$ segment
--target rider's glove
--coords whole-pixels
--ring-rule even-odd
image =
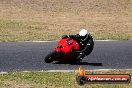
[[[86,55],[83,53],[78,53],[81,55]]]
[[[68,36],[67,35],[63,35],[62,38],[63,39],[68,38]]]
[[[74,55],[83,55],[85,54],[79,51],[73,51]]]

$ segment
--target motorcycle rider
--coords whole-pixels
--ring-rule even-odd
[[[73,55],[77,56],[77,60],[80,61],[82,61],[83,58],[88,55],[92,52],[94,46],[94,42],[92,36],[91,37],[90,33],[87,33],[89,32],[85,29],[80,29],[82,30],[78,33],[80,34],[72,35],[64,35],[63,34],[62,39],[69,38],[70,38],[74,40],[80,45],[80,49],[77,51],[73,51]]]

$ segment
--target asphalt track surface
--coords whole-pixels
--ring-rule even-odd
[[[132,69],[132,41],[130,40],[128,41],[95,41],[95,46],[93,51],[89,56],[85,57],[81,63],[77,64],[73,64],[57,63],[48,64],[44,62],[44,57],[56,47],[57,43],[58,42],[1,42],[0,45],[0,70],[1,72],[6,71],[32,71],[51,70],[76,70],[81,64],[86,70],[99,69]]]

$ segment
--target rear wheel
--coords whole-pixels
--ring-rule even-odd
[[[50,63],[54,61],[56,56],[57,56],[57,55],[56,51],[54,51],[52,52],[46,56],[44,61],[47,63]]]

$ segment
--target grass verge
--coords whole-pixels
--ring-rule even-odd
[[[52,40],[56,40],[60,39],[61,36],[65,34],[67,35],[71,34],[75,34],[78,33],[79,29],[72,30],[68,29],[62,29],[58,27],[61,27],[61,25],[52,24],[40,22],[27,22],[12,20],[0,20],[0,41],[4,42],[8,42],[23,41],[37,41]],[[94,39],[99,40],[111,39],[114,40],[127,40],[132,38],[132,34],[131,33],[127,33],[127,31],[125,34],[123,30],[119,32],[119,29],[116,33],[116,30],[110,31],[106,29],[102,29],[100,30],[90,30],[90,32],[94,38]]]
[[[132,88],[132,83],[128,84],[86,84],[83,86],[79,86],[76,82],[75,78],[76,76],[74,72],[65,72],[67,73],[61,72],[10,72],[6,74],[0,74],[0,87],[3,88]],[[99,74],[128,74],[132,75],[132,70],[112,70],[110,71],[89,71],[86,73],[92,74],[90,73]]]

